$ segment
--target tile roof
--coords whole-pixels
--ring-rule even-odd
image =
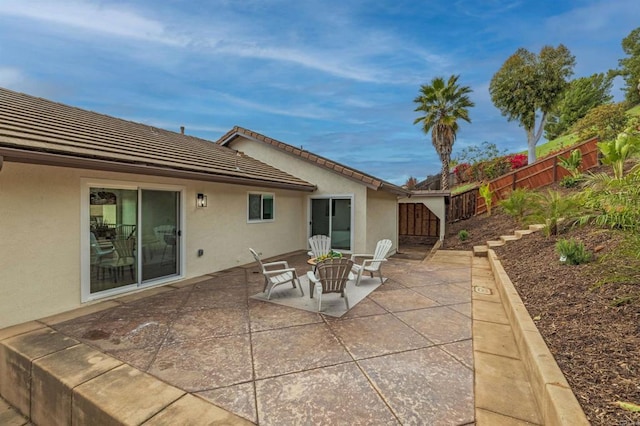
[[[240,155],[236,151],[207,140],[146,125],[124,120],[0,88],[0,155],[7,161],[27,162],[172,177],[308,191],[315,191],[315,185],[298,178],[248,156]]]
[[[243,136],[251,140],[258,141],[272,146],[284,152],[334,172],[362,184],[374,190],[383,190],[398,195],[408,195],[412,192],[398,186],[344,165],[302,149],[293,146],[239,126],[236,126],[220,138],[216,143],[220,145],[225,146],[238,136]]]

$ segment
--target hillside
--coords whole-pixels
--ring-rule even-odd
[[[623,410],[616,405],[617,401],[640,403],[640,299],[623,299],[639,292],[640,270],[637,259],[621,256],[619,252],[624,236],[618,231],[587,226],[581,228],[569,229],[560,235],[547,238],[539,232],[499,247],[495,251],[518,291],[542,335],[570,384],[589,420],[595,425],[640,424],[640,414]],[[498,211],[490,217],[483,215],[450,224],[443,249],[470,250],[474,246],[521,228],[512,218]],[[583,242],[587,248],[595,254],[595,260],[590,263],[574,266],[561,264],[554,248],[558,239],[572,237]],[[460,230],[466,230],[470,236],[468,240],[461,242],[457,235]],[[621,272],[629,276],[626,282],[615,282],[614,276],[619,276]]]

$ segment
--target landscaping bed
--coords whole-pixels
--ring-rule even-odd
[[[640,299],[625,300],[626,296],[640,293],[640,266],[636,260],[612,254],[625,238],[620,232],[592,227],[573,228],[558,236],[545,237],[541,231],[494,249],[573,390],[591,424],[608,425],[640,424],[640,414],[624,410],[617,405],[618,401],[640,404]],[[443,249],[471,250],[474,245],[482,245],[488,240],[497,240],[502,235],[512,235],[514,230],[527,228],[519,225],[510,216],[497,212],[490,216],[482,215],[449,225]],[[561,264],[554,247],[558,239],[572,237],[584,243],[587,249],[594,252],[595,259],[590,263],[572,266]],[[628,278],[622,282],[613,283],[612,276],[622,273]],[[468,239],[462,242],[458,236],[461,230],[467,231]]]

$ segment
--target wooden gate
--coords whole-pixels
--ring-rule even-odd
[[[439,238],[439,232],[440,224],[439,219],[427,206],[422,203],[399,203],[399,240],[400,244],[434,244]]]

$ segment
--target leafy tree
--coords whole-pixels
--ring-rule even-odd
[[[420,94],[413,100],[418,105],[414,110],[425,114],[414,120],[414,124],[421,123],[423,132],[427,135],[431,129],[432,143],[442,162],[441,176],[441,189],[446,191],[449,187],[449,164],[453,147],[459,127],[458,120],[471,122],[467,109],[474,106],[468,95],[472,90],[467,86],[459,86],[458,81],[459,76],[452,75],[446,83],[443,77],[435,77],[429,85],[421,85]]]
[[[622,75],[626,83],[625,92],[625,100],[631,105],[635,105],[640,103],[640,26],[632,31],[628,36],[623,39],[622,44],[623,51],[629,56],[618,61],[621,68],[618,72],[619,75]]]
[[[451,161],[455,160],[457,164],[462,163],[467,163],[474,164],[482,162],[491,161],[507,154],[507,150],[500,151],[495,143],[491,143],[487,141],[483,141],[481,145],[473,145],[463,148]]]
[[[541,136],[549,113],[553,110],[568,84],[567,78],[571,76],[575,62],[575,58],[565,46],[561,44],[556,48],[549,46],[543,46],[538,56],[521,47],[507,60],[492,78],[489,89],[491,97],[493,103],[509,121],[518,121],[527,133],[528,159],[530,164],[536,161],[535,147]],[[536,119],[539,112],[541,116],[539,127],[536,130]]]
[[[416,186],[418,182],[416,177],[410,176],[407,180],[404,186],[408,189],[415,189]]]
[[[625,113],[626,109],[624,104],[620,103],[618,104],[607,104],[601,105],[590,110],[583,118],[579,120],[572,126],[571,131],[577,133],[579,140],[585,140],[590,138],[596,136],[602,141],[607,141],[614,140],[618,134],[624,130],[627,125],[628,119]]]
[[[545,130],[545,139],[552,140],[568,132],[569,128],[578,120],[586,115],[588,111],[597,106],[610,102],[613,98],[610,92],[612,87],[614,75],[610,74],[599,73],[588,77],[582,77],[571,81],[568,88],[564,93],[557,106],[551,114],[549,114],[547,123],[544,128]]]

